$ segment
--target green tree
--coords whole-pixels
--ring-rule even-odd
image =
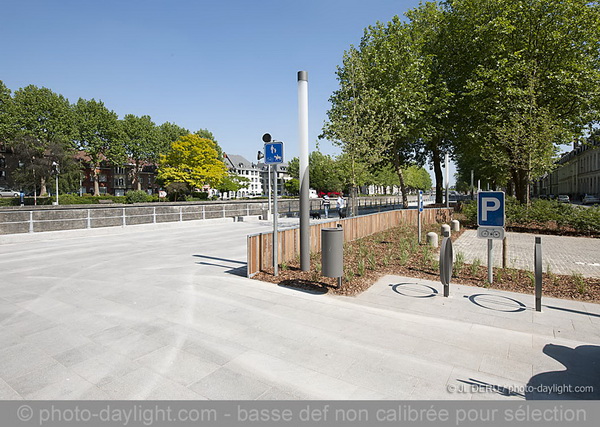
[[[212,132],[207,129],[201,129],[197,131],[194,134],[202,138],[205,138],[210,140],[214,142],[218,153],[218,157],[220,160],[224,160],[224,154],[222,149],[218,143]]]
[[[410,165],[405,171],[407,186],[409,188],[412,190],[421,190],[426,191],[431,189],[432,185],[432,181],[430,175],[425,168],[414,165]]]
[[[318,151],[312,151],[309,155],[309,167],[310,187],[320,192],[325,192],[340,191],[343,186],[343,182],[340,176],[340,169],[336,160],[329,155],[325,155]],[[288,172],[294,179],[299,179],[299,159],[295,157],[288,162]]]
[[[171,144],[175,141],[180,137],[190,134],[190,131],[173,123],[165,122],[158,127],[160,141],[159,146],[159,154],[165,154],[169,151]]]
[[[73,148],[74,125],[72,108],[68,100],[61,95],[57,94],[46,88],[39,88],[33,85],[29,85],[16,91],[10,104],[9,113],[11,122],[8,130],[9,138],[14,141],[20,137],[27,136],[32,138],[20,138],[21,142],[31,144],[30,149],[32,155],[39,159],[49,155],[49,151],[51,144],[60,145],[67,151]],[[40,182],[40,195],[46,194],[46,182],[50,175],[50,169],[40,169],[36,177]]]
[[[366,29],[358,49],[353,47],[344,54],[343,65],[337,71],[340,87],[330,99],[332,105],[328,113],[329,120],[325,125],[323,135],[341,146],[346,154],[351,176],[355,188],[360,162],[372,166],[385,163],[392,164],[398,176],[403,198],[404,207],[408,206],[407,189],[404,181],[403,168],[423,157],[423,139],[421,133],[423,113],[426,102],[424,87],[425,76],[419,50],[409,26],[396,17],[387,24],[379,23]]]
[[[300,184],[299,179],[295,178],[293,178],[286,181],[285,180],[284,187],[285,189],[288,194],[295,196],[299,195],[300,191]]]
[[[600,103],[600,55],[597,47],[600,42],[600,10],[598,2],[581,0],[452,0],[445,3],[448,47],[445,54],[450,65],[447,71],[453,74],[452,91],[457,94],[457,105],[461,118],[456,121],[461,155],[458,160],[466,158],[491,163],[498,172],[497,181],[510,179],[515,187],[517,198],[524,203],[529,200],[529,183],[533,177],[551,169],[557,144],[572,142],[573,137],[581,134],[585,126],[597,120]]]
[[[140,175],[145,164],[157,162],[161,154],[162,143],[161,136],[158,129],[149,116],[145,115],[140,117],[131,114],[127,114],[121,122],[125,152],[134,165],[133,172],[133,182],[137,190],[142,190],[141,186]]]
[[[205,185],[209,185],[215,187],[226,177],[227,171],[224,163],[218,159],[218,153],[216,149],[216,145],[213,141],[190,134],[179,138],[171,145],[171,148],[167,154],[160,157],[160,163],[158,177],[167,185],[174,183],[180,183],[185,184],[190,191],[201,188]]]
[[[9,136],[12,118],[11,117],[11,106],[12,100],[11,93],[10,89],[6,87],[2,80],[0,80],[0,139],[5,140]]]
[[[80,99],[74,106],[75,132],[74,139],[78,147],[86,152],[90,159],[90,165],[94,186],[94,194],[99,195],[99,175],[101,162],[105,161],[113,165],[122,165],[126,158],[124,145],[117,114],[106,107],[102,101]]]
[[[215,187],[222,194],[232,192],[236,192],[244,188],[247,188],[250,182],[249,178],[233,173],[230,170],[223,178]]]

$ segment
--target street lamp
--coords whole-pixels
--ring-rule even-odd
[[[53,160],[52,165],[52,170],[55,175],[56,198],[56,201],[52,204],[56,205],[59,205],[59,191],[58,182],[59,168],[59,164]]]

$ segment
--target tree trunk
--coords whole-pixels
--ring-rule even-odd
[[[93,172],[94,194],[94,196],[98,196],[100,194],[99,185],[99,168],[95,166],[94,165]]]
[[[435,203],[443,203],[444,188],[443,187],[443,176],[441,164],[441,160],[440,151],[437,144],[435,144],[432,150],[432,161],[434,169],[435,181],[436,190],[435,195]]]
[[[136,186],[137,191],[142,190],[142,188],[140,180],[140,173],[141,173],[140,169],[141,169],[139,164],[136,162],[134,170]]]
[[[528,187],[527,172],[523,170],[514,170],[510,172],[513,176],[513,178],[515,185],[515,195],[518,201],[522,203],[527,203]]]
[[[397,172],[399,179],[401,189],[402,197],[402,201],[403,207],[404,209],[408,209],[409,205],[408,199],[407,188],[406,187],[402,169],[401,168],[397,168]]]
[[[39,196],[47,196],[46,178],[42,177],[41,179],[40,177],[40,192]]]
[[[509,196],[514,196],[513,185],[513,181],[511,180],[509,180],[506,187],[506,195]]]

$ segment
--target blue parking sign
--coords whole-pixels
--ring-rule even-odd
[[[277,164],[283,162],[283,142],[277,142],[273,141],[275,142],[266,143],[264,147],[265,157],[265,164]]]
[[[478,194],[478,225],[486,227],[504,227],[505,223],[505,196],[504,192],[498,191],[480,191]]]

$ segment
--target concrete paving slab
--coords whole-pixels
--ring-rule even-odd
[[[437,282],[394,276],[384,277],[366,292],[356,297],[317,295],[244,278],[246,234],[268,230],[269,224],[259,222],[191,224],[173,228],[140,228],[133,232],[94,235],[61,233],[60,239],[48,240],[41,237],[0,244],[0,270],[6,272],[0,285],[0,343],[6,344],[0,350],[0,398],[165,399],[247,398],[252,399],[523,399],[530,396],[493,391],[450,392],[447,387],[461,385],[523,386],[531,381],[550,381],[562,372],[577,382],[588,380],[600,389],[600,379],[593,375],[582,378],[582,367],[597,369],[595,354],[600,346],[600,308],[593,304],[545,298],[542,314],[533,312],[533,296],[458,285],[451,286],[451,298],[441,298],[442,286]]]
[[[136,359],[136,362],[148,368],[161,375],[185,386],[189,386],[194,383],[202,379],[221,367],[217,364],[187,352],[179,348],[164,346],[153,352]]]
[[[217,370],[196,383],[191,385],[190,388],[212,400],[234,399],[239,400],[254,400],[259,398],[268,391],[272,389],[271,386],[256,379],[254,376],[242,374],[233,371],[225,367],[220,367]]]
[[[507,232],[507,267],[533,271],[535,236],[542,238],[543,271],[567,275],[579,273],[586,277],[600,277],[600,239],[580,237],[543,235],[523,233]],[[454,253],[463,252],[466,263],[472,263],[474,259],[479,259],[485,266],[487,262],[487,240],[477,238],[477,230],[466,230],[453,244]],[[498,267],[502,265],[502,244],[499,240],[493,244],[493,260],[494,266]]]

